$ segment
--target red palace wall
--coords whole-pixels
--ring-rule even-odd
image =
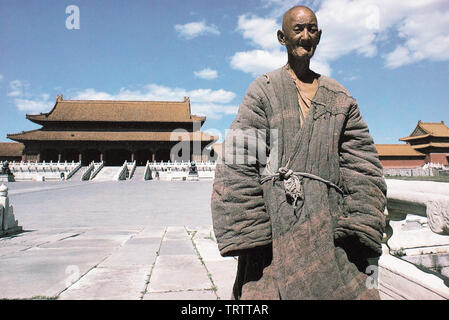
[[[425,164],[425,159],[423,158],[401,157],[380,157],[381,165],[382,163],[383,168],[387,169],[390,168],[414,168],[422,166]]]
[[[446,153],[430,153],[426,158],[426,162],[439,163],[444,165],[448,165],[448,157]]]

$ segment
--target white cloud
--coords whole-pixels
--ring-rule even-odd
[[[246,73],[250,73],[255,77],[283,66],[287,61],[287,57],[286,53],[282,48],[277,39],[276,33],[280,26],[274,18],[261,18],[255,15],[247,15],[240,15],[238,19],[237,31],[241,32],[243,37],[249,40],[251,45],[257,48],[253,50],[237,52],[231,57],[230,65],[234,69],[240,70]]]
[[[215,70],[208,68],[206,68],[199,71],[194,71],[194,75],[199,78],[210,80],[214,79],[218,77],[218,72]]]
[[[296,0],[262,0],[262,4],[263,2],[265,8],[270,8],[273,10],[272,11],[269,15],[273,17],[277,18],[281,16],[289,9],[294,6],[299,5],[307,6],[313,10],[315,10],[317,5],[319,4],[319,1],[315,0],[304,0],[300,1]]]
[[[180,36],[185,38],[189,40],[201,35],[212,34],[217,35],[221,34],[220,33],[218,29],[215,25],[208,25],[203,21],[199,21],[197,22],[193,22],[185,24],[184,25],[178,24],[174,26],[176,31],[178,32]]]
[[[232,68],[242,71],[246,73],[251,73],[255,77],[264,73],[271,71],[284,65],[287,61],[287,53],[280,50],[252,50],[250,51],[238,52],[233,55],[230,63]]]
[[[37,94],[37,95],[29,93],[29,83],[25,81],[15,80],[9,82],[9,91],[6,95],[14,98],[13,101],[18,110],[27,112],[31,113],[48,112],[53,106],[54,102],[50,101],[48,94]]]
[[[209,118],[214,119],[220,119],[224,115],[236,115],[239,107],[238,105],[229,105],[207,104],[202,104],[192,103],[192,107],[191,105],[193,115],[194,114],[201,115],[205,115]]]
[[[53,106],[54,105],[54,101],[50,101],[49,99],[49,95],[47,94],[42,94],[32,99],[30,99],[18,98],[14,99],[14,103],[19,110],[32,113],[49,112]]]
[[[263,18],[253,15],[244,15],[239,17],[237,30],[241,32],[244,38],[249,39],[252,45],[261,49],[237,52],[231,57],[230,65],[234,69],[240,70],[247,73],[251,73],[254,77],[281,67],[287,63],[287,56],[286,52],[277,40],[276,34],[280,27],[273,18]],[[311,68],[317,72],[326,75],[330,75],[331,71],[330,67],[326,60],[317,57],[311,60]]]
[[[317,56],[327,60],[331,62],[347,54],[355,52],[371,58],[377,54],[379,44],[392,42],[391,34],[398,34],[401,40],[388,54],[382,55],[385,59],[385,65],[391,69],[425,59],[434,61],[439,60],[449,60],[449,3],[442,0],[430,0],[426,1],[414,0],[406,1],[364,0],[356,1],[350,0],[325,0],[317,13],[318,20],[323,32],[322,41],[317,50]]]
[[[323,31],[321,41],[311,62],[311,68],[320,74],[331,75],[331,63],[346,55],[355,53],[370,58],[379,54],[380,48],[388,52],[380,55],[385,59],[386,68],[394,68],[422,60],[439,61],[449,61],[449,2],[445,0],[415,0],[401,1],[379,0],[331,0],[313,1],[277,0],[263,0],[265,7],[270,8],[272,12],[263,18],[248,14],[239,17],[237,28],[256,50],[235,53],[231,60],[231,67],[255,75],[272,70],[281,65],[280,60],[281,53],[280,46],[275,40],[277,27],[281,24],[282,14],[292,6],[301,4],[306,5],[315,10],[318,20],[319,26]],[[390,35],[399,35],[399,42],[394,43],[395,37]]]
[[[346,81],[353,81],[359,79],[359,77],[357,76],[349,76],[342,78]]]
[[[449,60],[449,7],[447,11],[437,12],[427,12],[410,15],[399,26],[400,37],[404,39],[404,43],[399,45],[391,52],[385,56],[386,62],[386,66],[390,68],[394,68],[426,59],[433,61],[442,61]]]
[[[6,94],[11,97],[16,97],[21,96],[25,94],[26,88],[30,85],[26,82],[23,82],[19,80],[13,80],[9,82],[9,92]]]
[[[377,47],[373,43],[379,30],[379,12],[378,7],[364,1],[336,0],[328,0],[323,2],[320,8],[316,13],[320,29],[322,29],[322,37],[316,53],[317,58],[331,62],[351,52],[356,52],[367,57],[371,57],[375,55],[377,51]]]
[[[172,88],[155,84],[150,84],[145,86],[140,90],[130,90],[123,87],[117,94],[112,94],[100,91],[90,88],[76,92],[71,99],[82,100],[126,100],[149,101],[182,101],[184,97],[190,97],[192,113],[199,115],[203,115],[215,119],[220,119],[223,115],[236,114],[238,107],[228,104],[236,97],[235,93],[221,89],[217,90],[207,89],[186,90],[182,88]]]
[[[280,45],[278,41],[276,34],[280,27],[275,18],[261,18],[257,16],[253,15],[243,15],[239,16],[237,30],[240,31],[245,39],[249,39],[255,47],[260,47],[264,49],[278,49]]]
[[[4,77],[1,73],[0,75],[0,80],[1,82],[4,78]]]

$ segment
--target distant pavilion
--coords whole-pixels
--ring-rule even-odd
[[[435,123],[418,121],[418,124],[409,136],[398,139],[407,143],[405,144],[376,144],[379,157],[384,168],[415,168],[423,165],[427,163],[438,163],[444,165],[449,165],[449,129],[443,121]]]
[[[148,101],[64,100],[62,96],[58,94],[54,108],[49,113],[26,115],[26,119],[43,126],[39,129],[7,135],[8,138],[23,144],[22,161],[43,162],[70,161],[81,162],[84,166],[93,161],[97,162],[104,161],[108,166],[122,165],[124,161],[136,161],[138,165],[145,165],[146,161],[173,161],[179,159],[186,161],[207,161],[206,147],[210,148],[217,138],[200,130],[207,117],[192,115],[189,98],[185,97],[182,102]],[[185,148],[180,149],[180,140]]]

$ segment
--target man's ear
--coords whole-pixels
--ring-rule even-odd
[[[284,32],[282,30],[278,30],[277,32],[277,36],[278,40],[281,45],[285,45],[285,41]]]
[[[321,28],[318,32],[318,37],[317,46],[319,43],[321,38],[322,32]]]

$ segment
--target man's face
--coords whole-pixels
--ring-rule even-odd
[[[285,46],[289,54],[296,58],[306,58],[310,59],[313,55],[320,40],[321,34],[321,30],[318,29],[317,20],[313,12],[305,8],[294,8],[284,16],[283,29],[278,31],[278,39],[281,44]]]

